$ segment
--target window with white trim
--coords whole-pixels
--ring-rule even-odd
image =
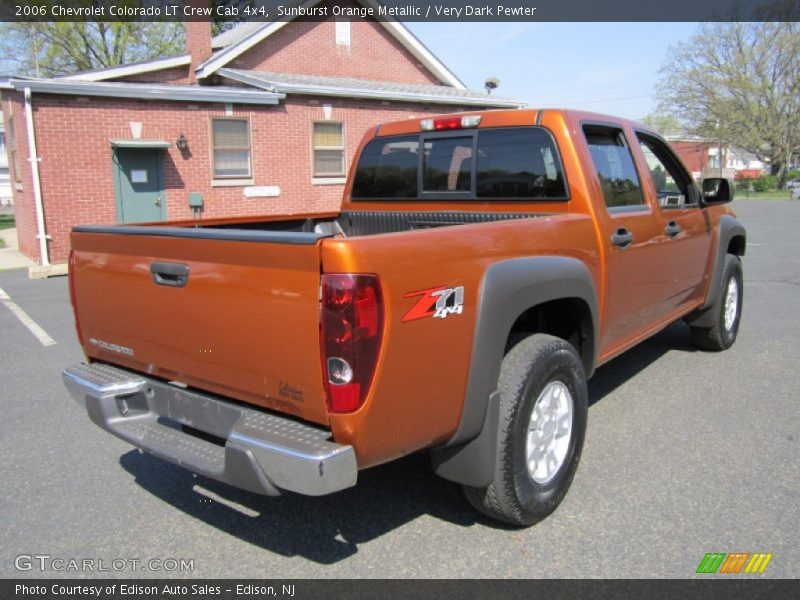
[[[345,175],[345,157],[343,123],[330,121],[313,122],[313,176],[318,177],[340,177]]]
[[[212,145],[213,179],[235,179],[248,178],[252,177],[251,162],[251,154],[249,120],[234,118],[212,118]]]
[[[13,119],[9,118],[6,131],[8,153],[13,181],[21,184],[21,174],[18,163],[16,140],[14,132],[14,124]]]

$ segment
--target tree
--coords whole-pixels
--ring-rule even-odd
[[[220,8],[223,12],[215,11],[212,20],[212,35],[215,36],[234,28],[243,22],[249,20],[247,15],[259,13],[248,13],[247,10],[254,11],[260,6],[263,6],[263,0],[213,0],[213,5]],[[218,15],[227,13],[228,8],[236,11],[236,20],[226,20]]]
[[[177,55],[185,51],[185,35],[182,23],[98,22],[55,23],[51,22],[15,22],[0,24],[0,58],[5,70],[17,75],[49,77],[125,64],[150,59]]]
[[[670,114],[651,113],[642,118],[642,123],[652,128],[656,131],[663,135],[676,135],[682,133],[682,127],[680,122],[677,118]]]
[[[689,131],[744,149],[770,162],[773,174],[778,176],[782,188],[792,156],[800,151],[800,22],[774,22],[718,23],[704,23],[690,40],[670,48],[668,59],[661,71],[661,80],[658,87],[661,111],[673,115],[683,123]]]

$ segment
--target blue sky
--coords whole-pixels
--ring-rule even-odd
[[[487,77],[499,77],[500,87],[493,93],[523,101],[534,107],[543,106],[584,109],[638,120],[656,109],[654,93],[659,69],[666,60],[669,45],[688,39],[697,29],[697,23],[406,23],[409,27],[469,88],[481,90]]]

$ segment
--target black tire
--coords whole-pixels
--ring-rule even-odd
[[[529,526],[539,521],[554,511],[565,495],[573,479],[580,457],[586,429],[588,396],[583,365],[573,346],[560,338],[542,334],[534,334],[517,343],[503,358],[497,389],[501,392],[498,444],[494,480],[487,488],[463,487],[471,506],[491,517],[517,526]],[[558,381],[564,383],[572,398],[572,430],[567,452],[561,465],[549,481],[543,484],[537,483],[529,472],[526,454],[526,441],[532,413],[540,394],[549,383]]]
[[[690,326],[690,330],[693,344],[700,349],[711,351],[722,351],[731,347],[737,338],[743,303],[743,281],[741,261],[738,256],[727,254],[725,261],[721,286],[716,303],[708,310],[713,314],[714,326],[707,328]],[[737,295],[736,314],[731,327],[727,329],[725,325],[726,297],[731,280],[736,280],[737,288]]]

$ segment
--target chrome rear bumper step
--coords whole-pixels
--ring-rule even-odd
[[[331,432],[289,418],[249,408],[213,395],[178,387],[135,373],[100,363],[88,364],[81,363],[63,370],[63,380],[71,395],[85,408],[92,421],[105,430],[153,455],[206,476],[251,491],[267,495],[277,495],[284,490],[315,496],[328,494],[356,485],[357,465],[353,447],[330,442]],[[183,430],[183,425],[208,435],[209,439],[201,438]]]

